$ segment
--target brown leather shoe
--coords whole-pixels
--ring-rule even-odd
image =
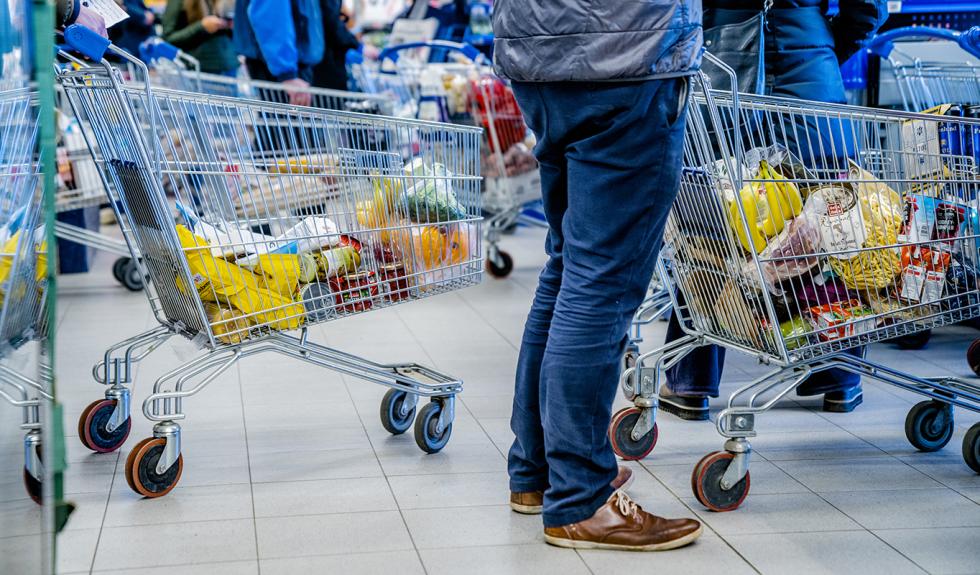
[[[639,551],[659,551],[673,549],[690,544],[700,536],[703,529],[699,521],[691,519],[666,519],[645,512],[622,491],[616,491],[603,506],[598,509],[592,517],[578,523],[543,529],[546,543],[561,547],[581,549],[601,549]]]
[[[544,491],[535,491],[521,493],[511,492],[510,497],[510,506],[515,512],[532,515],[542,513]],[[634,478],[632,470],[630,468],[619,466],[617,476],[610,484],[615,490],[627,490],[632,483]]]

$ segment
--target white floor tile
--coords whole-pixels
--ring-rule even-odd
[[[386,573],[396,573],[400,575],[424,575],[425,571],[417,553],[414,551],[365,552],[354,554],[268,559],[260,560],[262,575],[292,575],[310,573],[335,573],[347,575],[372,575]]]
[[[244,560],[254,560],[256,556],[255,531],[252,519],[209,521],[103,528],[95,561],[95,570],[150,567],[211,562],[222,562]]]
[[[543,542],[543,523],[540,515],[533,516],[514,513],[507,504],[493,506],[434,509],[404,510],[403,514],[417,548],[422,549],[453,547],[468,547],[494,545],[516,545]]]
[[[520,575],[532,573],[539,575],[588,575],[589,570],[575,551],[555,548],[544,544],[528,545],[425,550],[420,552],[428,575],[453,575],[464,572],[470,575]]]
[[[262,559],[350,553],[352,551],[368,552],[412,550],[412,543],[400,514],[395,511],[346,513],[324,515],[266,518],[256,519],[259,555]]]
[[[256,483],[252,486],[254,501],[255,517],[271,517],[333,513],[347,513],[373,511],[389,511],[397,508],[386,479],[382,477],[369,478],[317,480],[292,482]]]
[[[623,573],[668,573],[680,575],[699,575],[707,573],[721,573],[738,575],[755,573],[751,567],[721,539],[717,537],[704,535],[693,544],[683,548],[666,552],[648,553],[634,553],[611,551],[584,550],[579,553],[594,575],[611,575]]]
[[[971,575],[977,573],[977,568],[980,563],[980,528],[921,529],[903,529],[874,531],[876,535],[927,571],[935,575]]]

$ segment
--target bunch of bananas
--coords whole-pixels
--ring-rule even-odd
[[[764,159],[759,165],[758,178],[769,181],[748,183],[740,189],[737,196],[728,206],[728,216],[735,233],[743,247],[748,251],[759,253],[764,250],[770,238],[779,234],[784,228],[787,221],[797,216],[802,212],[803,200],[798,187],[772,168]],[[740,204],[749,225],[748,234],[742,223],[739,210]]]

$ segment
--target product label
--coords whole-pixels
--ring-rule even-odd
[[[945,283],[945,273],[934,271],[930,271],[926,273],[921,299],[921,303],[930,303],[938,301],[941,299]]]
[[[923,267],[916,265],[911,265],[903,269],[901,290],[899,295],[903,299],[913,302],[919,302],[920,300],[925,281],[926,272]]]
[[[856,204],[847,211],[841,203],[827,203],[827,213],[820,218],[821,243],[825,251],[830,252],[833,257],[845,259],[857,254],[837,253],[861,248],[866,240],[866,233],[860,207]]]

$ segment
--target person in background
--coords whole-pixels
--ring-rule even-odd
[[[839,66],[857,52],[865,42],[871,39],[887,17],[886,0],[839,0],[839,14],[830,19],[824,14],[825,0],[775,0],[768,12],[765,33],[766,94],[831,103],[847,103]],[[707,420],[709,416],[708,397],[718,397],[726,350],[715,345],[696,348],[667,372],[667,381],[661,386],[659,408],[686,420]],[[796,389],[799,396],[823,395],[823,411],[847,413],[854,410],[863,400],[860,376],[840,369],[830,369],[811,376]],[[704,0],[704,29],[746,21],[760,12],[764,0]],[[674,314],[668,324],[666,343],[673,341],[685,335]],[[848,352],[860,356],[864,348],[855,348]],[[812,131],[820,127],[808,126],[806,130]]]
[[[162,31],[164,40],[176,46],[199,61],[202,72],[231,76],[235,76],[238,66],[238,61],[232,37],[232,10],[221,10],[220,2],[213,0],[168,0],[162,19]]]
[[[621,474],[607,434],[629,322],[644,297],[657,260],[668,213],[679,188],[689,86],[687,77],[698,71],[703,45],[700,0],[651,0],[636,2],[497,0],[493,15],[495,68],[498,74],[511,80],[517,103],[536,138],[535,155],[539,161],[544,209],[549,225],[545,248],[548,255],[525,326],[517,366],[511,425],[516,437],[508,455],[511,509],[521,513],[543,513],[545,542],[562,547],[654,551],[678,548],[698,539],[702,526],[695,519],[664,519],[642,509],[622,490]]]
[[[347,90],[346,54],[348,50],[357,49],[360,44],[356,37],[347,29],[346,18],[341,12],[342,4],[341,0],[321,0],[321,10],[323,18],[324,46],[323,59],[314,67],[312,84],[317,87],[339,90]]]
[[[289,91],[289,104],[305,106],[311,105],[311,97],[308,90],[313,80],[313,67],[323,59],[324,49],[323,19],[321,13],[321,0],[238,0],[235,10],[234,43],[238,54],[245,56],[247,69],[251,78],[255,80],[279,82]]]
[[[112,27],[109,33],[110,38],[116,46],[121,47],[134,56],[139,56],[139,46],[146,40],[155,35],[156,15],[147,8],[143,0],[122,0],[122,6],[129,15],[129,18]]]

